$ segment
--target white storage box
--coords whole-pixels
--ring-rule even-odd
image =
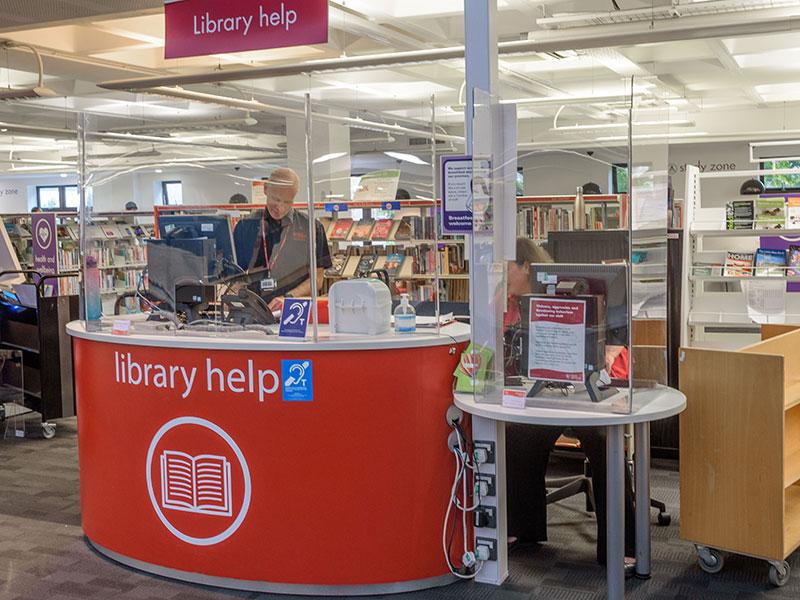
[[[348,333],[372,335],[378,335],[388,332],[391,327],[391,309],[392,303],[390,290],[384,283],[376,279],[353,279],[334,283],[329,290],[329,319],[331,331],[335,333]]]

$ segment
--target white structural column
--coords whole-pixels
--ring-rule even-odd
[[[497,88],[498,56],[497,49],[496,20],[497,0],[465,0],[465,25],[467,109],[465,119],[467,146],[467,153],[472,155],[474,148],[473,142],[474,94],[476,89],[493,94]],[[502,232],[497,231],[479,236],[470,236],[470,253],[472,276],[470,280],[471,311],[474,316],[480,313],[482,318],[472,318],[473,341],[491,350],[495,357],[502,357],[502,333],[497,328],[497,323],[502,323],[502,306],[495,306],[488,283],[492,278],[493,268],[502,258],[501,246],[494,239]],[[497,493],[495,497],[482,499],[482,504],[495,507],[496,524],[494,528],[475,529],[476,537],[490,538],[496,541],[497,560],[484,563],[476,577],[477,582],[501,584],[508,577],[505,487],[505,426],[504,422],[474,417],[472,429],[473,439],[495,442],[495,464],[482,466],[482,472],[495,473]],[[503,361],[496,361],[500,369]]]
[[[338,200],[349,197],[351,164],[350,147],[350,127],[329,123],[315,118],[312,129],[312,154],[314,159],[326,159],[314,164],[314,178],[315,202],[325,202],[329,196],[336,196]],[[306,151],[305,147],[306,127],[305,119],[298,117],[286,117],[286,130],[288,166],[297,172],[300,178],[300,190],[295,202],[307,202]]]

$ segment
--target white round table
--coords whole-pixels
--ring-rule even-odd
[[[508,408],[501,405],[478,402],[472,394],[456,393],[454,397],[456,407],[478,418],[497,422],[570,427],[606,427],[607,433],[607,573],[608,599],[618,600],[624,597],[624,473],[625,465],[624,432],[626,425],[634,424],[635,434],[636,549],[636,572],[638,577],[649,578],[651,561],[650,544],[650,423],[677,415],[686,409],[686,398],[680,391],[664,386],[658,386],[651,388],[634,390],[632,413],[620,414],[582,411],[558,408],[527,407],[523,409]],[[497,550],[506,551],[502,543]],[[498,471],[505,466],[497,464]],[[499,498],[506,498],[504,493]]]

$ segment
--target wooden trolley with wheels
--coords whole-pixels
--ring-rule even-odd
[[[718,573],[724,566],[724,551],[766,560],[769,565],[769,581],[776,586],[784,586],[791,575],[787,558],[800,547],[800,329],[770,338],[766,327],[761,342],[737,351],[695,349],[681,349],[680,386],[687,397],[687,409],[680,422],[681,537],[696,544],[700,569],[708,573]]]

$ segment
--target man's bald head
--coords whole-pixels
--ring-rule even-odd
[[[295,171],[289,168],[282,167],[276,169],[271,173],[270,177],[264,184],[264,188],[267,199],[267,209],[274,220],[282,220],[291,210],[295,198],[299,190],[300,184],[299,177]]]

